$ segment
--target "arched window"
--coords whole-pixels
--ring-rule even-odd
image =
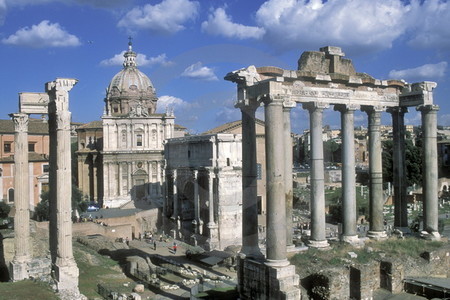
[[[9,203],[13,203],[14,201],[14,189],[12,188],[8,190],[8,201]]]

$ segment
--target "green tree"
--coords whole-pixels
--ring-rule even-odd
[[[405,159],[406,175],[407,185],[411,186],[414,184],[421,184],[422,176],[422,149],[420,143],[418,143],[415,146],[410,138],[405,138]],[[382,162],[383,172],[383,182],[393,182],[393,140],[388,140],[383,142]]]
[[[330,163],[340,162],[340,151],[341,145],[337,143],[333,140],[328,140],[323,143],[324,151],[324,158],[325,162],[332,162]]]
[[[72,210],[77,210],[80,212],[86,212],[88,205],[88,203],[80,190],[74,185],[72,185],[72,197],[71,202],[72,206]],[[41,192],[41,200],[36,207],[35,212],[38,220],[49,220],[49,191]]]
[[[0,201],[0,219],[4,219],[8,218],[9,213],[11,209],[11,207],[9,205],[2,201],[1,203]]]

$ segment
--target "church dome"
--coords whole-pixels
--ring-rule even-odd
[[[155,112],[157,99],[153,85],[149,77],[137,69],[136,58],[137,54],[132,49],[132,45],[130,40],[128,49],[124,54],[124,58],[123,69],[113,77],[107,89],[105,101],[106,103],[106,113],[113,116],[124,115],[128,115],[132,112],[139,106],[139,111],[142,111],[146,114],[151,114]]]

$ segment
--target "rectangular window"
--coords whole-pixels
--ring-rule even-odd
[[[257,180],[262,180],[262,165],[259,163],[257,163]]]
[[[35,143],[29,143],[28,146],[28,152],[35,152]]]
[[[11,151],[11,142],[5,142],[4,145],[4,152],[6,153],[10,153]]]
[[[43,165],[43,173],[48,173],[49,171],[49,165],[47,164],[48,165]]]
[[[139,134],[137,136],[137,144],[135,145],[139,146],[142,146],[142,136],[143,135]]]

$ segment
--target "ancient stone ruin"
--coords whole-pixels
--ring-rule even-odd
[[[324,162],[322,136],[322,123],[323,111],[331,105],[341,114],[343,165],[343,229],[340,240],[351,243],[357,242],[355,180],[354,133],[354,111],[361,110],[368,114],[370,181],[370,229],[367,236],[374,239],[383,239],[387,237],[383,224],[383,203],[381,141],[380,128],[382,111],[392,113],[394,136],[394,153],[395,227],[407,227],[405,170],[404,137],[404,115],[411,106],[422,112],[424,159],[423,181],[424,185],[424,238],[439,240],[438,223],[436,117],[438,108],[433,102],[432,90],[437,86],[433,81],[410,84],[399,80],[378,80],[364,73],[356,72],[351,61],[345,58],[341,48],[328,46],[316,51],[304,52],[298,60],[298,70],[287,70],[276,67],[259,67],[251,66],[227,74],[224,79],[237,83],[237,108],[241,110],[243,127],[242,139],[243,215],[242,238],[243,244],[238,273],[240,293],[244,299],[256,298],[261,299],[297,299],[301,293],[298,287],[299,279],[286,257],[286,246],[292,244],[289,222],[292,218],[292,148],[289,141],[291,129],[290,111],[298,102],[310,113],[311,154],[311,236],[307,246],[320,248],[329,247],[325,234],[325,209]],[[267,198],[267,239],[265,260],[261,253],[258,244],[256,182],[257,178],[256,155],[255,112],[259,106],[264,106],[266,141]]]
[[[15,125],[15,175],[14,182],[16,193],[16,212],[14,221],[15,229],[15,255],[10,267],[10,274],[13,281],[18,281],[37,276],[41,272],[51,272],[58,291],[62,298],[77,299],[81,296],[78,290],[78,280],[79,272],[73,256],[72,239],[71,196],[71,165],[71,155],[70,130],[71,114],[69,110],[69,92],[77,82],[77,80],[68,78],[58,78],[54,81],[46,83],[45,87],[46,93],[21,93],[19,99],[19,113],[11,114]],[[50,142],[49,173],[50,193],[49,197],[50,209],[50,235],[51,269],[36,263],[30,255],[30,237],[29,216],[30,218],[28,179],[28,119],[30,114],[48,114]]]

